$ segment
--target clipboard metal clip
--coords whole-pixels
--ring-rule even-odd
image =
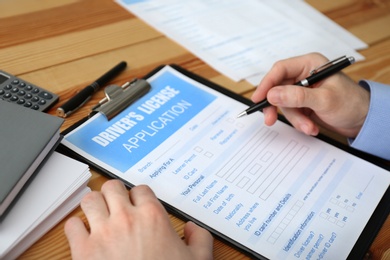
[[[110,120],[130,105],[143,96],[151,89],[150,85],[146,80],[142,79],[136,79],[130,82],[127,82],[121,86],[115,85],[110,85],[105,88],[105,93],[106,97],[99,101],[99,102],[96,106],[92,108],[92,111],[90,115],[99,112],[106,116],[107,119]]]

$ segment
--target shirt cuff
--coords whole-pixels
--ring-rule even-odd
[[[390,160],[390,90],[390,86],[370,81],[362,80],[358,84],[370,91],[370,101],[369,110],[366,118],[361,130],[355,139],[348,139],[349,144],[354,148],[388,160]]]

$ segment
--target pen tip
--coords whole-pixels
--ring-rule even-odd
[[[246,111],[245,111],[241,112],[241,113],[237,115],[237,118],[243,117],[243,116],[247,115]]]

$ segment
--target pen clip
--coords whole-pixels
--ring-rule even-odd
[[[151,88],[150,84],[146,80],[142,79],[136,79],[130,82],[127,82],[121,86],[115,85],[110,85],[105,88],[105,93],[106,97],[99,101],[97,105],[93,107],[90,115],[95,112],[99,112],[106,116],[109,121],[111,119],[148,92]]]
[[[325,69],[344,60],[347,59],[346,55],[342,56],[333,60],[329,61],[326,63],[316,68],[311,71],[310,70],[310,75],[312,75],[319,72],[320,71]]]

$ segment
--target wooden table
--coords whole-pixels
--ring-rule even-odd
[[[122,60],[126,60],[128,64],[127,70],[115,79],[114,83],[120,84],[130,79],[142,76],[158,65],[163,64],[176,63],[187,69],[211,80],[247,97],[251,95],[254,87],[244,82],[234,82],[223,76],[198,58],[150,27],[110,0],[0,0],[0,68],[59,94],[61,101],[48,113],[55,114],[55,109],[79,90],[98,77],[110,67]],[[354,79],[366,78],[385,83],[390,85],[390,0],[308,0],[307,2],[366,42],[370,47],[360,52],[367,58],[344,71]],[[68,244],[63,232],[64,220],[44,236],[22,255],[20,259],[69,259],[70,255]],[[371,247],[370,252],[372,259],[381,259],[390,258],[390,218],[388,218]],[[216,240],[214,254],[216,259],[247,259],[244,255]],[[101,91],[81,109],[65,121],[62,129],[67,128],[89,112],[90,108],[105,95]],[[89,184],[92,189],[98,190],[107,179],[93,171],[93,176]],[[181,236],[183,222],[172,216],[172,223]],[[70,214],[84,216],[79,208]]]

